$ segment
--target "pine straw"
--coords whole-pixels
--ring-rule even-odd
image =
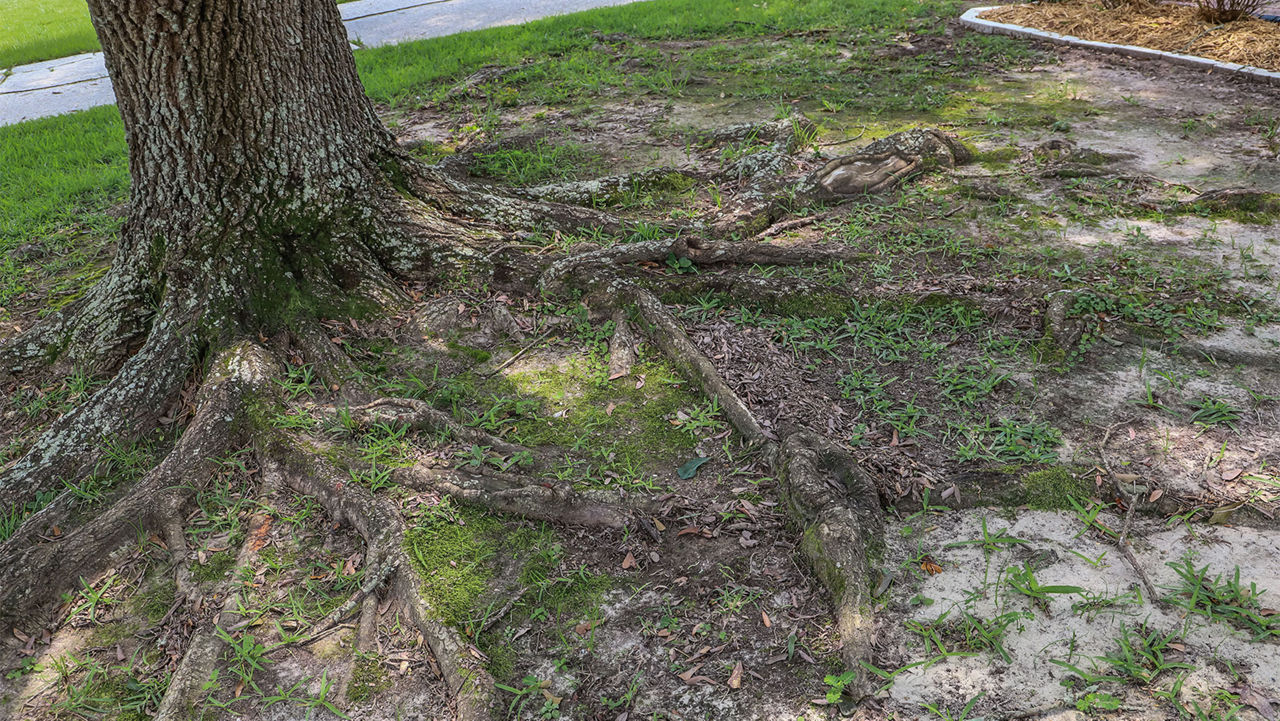
[[[982,14],[983,19],[1020,25],[1094,41],[1140,46],[1165,51],[1198,56],[1280,72],[1280,23],[1251,18],[1220,24],[1209,23],[1199,18],[1196,7],[1166,3],[1129,2],[1110,10],[1097,3],[1071,0],[1067,2],[1051,2],[1000,7]]]

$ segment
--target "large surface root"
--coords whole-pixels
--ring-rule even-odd
[[[156,721],[178,721],[190,718],[201,701],[213,671],[221,657],[226,642],[218,631],[229,634],[227,629],[234,628],[241,618],[238,612],[243,606],[244,578],[250,578],[261,547],[253,539],[261,538],[270,522],[270,515],[262,504],[258,511],[251,516],[247,524],[246,540],[241,546],[232,570],[212,597],[223,599],[219,609],[206,627],[198,629],[190,640],[187,650],[173,675],[155,716]],[[257,494],[260,499],[268,498],[280,483],[280,472],[269,464],[263,470],[264,480]]]
[[[396,507],[390,502],[376,497],[364,488],[349,482],[349,476],[298,442],[282,436],[260,439],[259,454],[265,458],[280,459],[285,484],[299,493],[315,497],[335,520],[351,525],[367,543],[366,566],[372,568],[394,566],[389,592],[400,602],[424,637],[456,701],[456,718],[462,721],[481,721],[491,718],[494,705],[493,679],[479,662],[479,654],[427,604],[422,587],[425,582],[414,570],[412,561],[405,549],[405,525]]]
[[[430,488],[465,502],[481,506],[493,511],[521,516],[529,519],[572,525],[622,529],[632,521],[632,510],[602,498],[603,493],[581,493],[567,487],[529,483],[507,474],[491,473],[472,475],[460,472],[445,472],[416,465],[396,471],[395,477],[397,481],[414,488]]]
[[[874,631],[868,551],[874,548],[883,531],[883,516],[877,487],[852,456],[826,438],[807,431],[790,432],[779,446],[768,436],[750,410],[683,330],[676,317],[650,292],[632,287],[623,297],[633,304],[652,343],[687,377],[719,402],[719,407],[745,441],[764,448],[775,473],[781,481],[790,518],[802,531],[801,552],[831,595],[836,608],[836,622],[842,640],[841,655],[850,668],[858,671],[856,682],[847,688],[858,699],[874,691],[863,663],[871,658]]]
[[[26,375],[53,364],[77,368],[85,372],[98,373],[115,371],[145,338],[153,314],[147,292],[149,286],[142,276],[146,270],[123,265],[112,269],[103,280],[91,287],[82,298],[51,314],[24,332],[0,344],[0,377]]]
[[[190,340],[175,327],[162,326],[153,330],[153,337],[143,349],[129,359],[119,373],[100,390],[54,422],[23,457],[0,473],[0,507],[19,505],[38,493],[53,490],[60,481],[73,482],[83,475],[101,452],[101,446],[105,441],[129,442],[151,430],[185,382],[194,364],[195,351]]]
[[[414,431],[424,431],[474,445],[487,446],[492,450],[508,456],[530,450],[522,446],[514,444],[480,430],[465,426],[452,419],[447,413],[434,408],[424,401],[410,398],[380,398],[367,404],[349,409],[352,418],[364,426],[379,422],[391,422],[407,426]]]
[[[265,391],[276,366],[260,347],[242,343],[219,355],[197,401],[198,410],[190,427],[165,459],[116,502],[83,525],[49,541],[47,516],[42,512],[27,519],[15,535],[0,546],[0,621],[17,626],[38,623],[40,612],[58,599],[62,592],[78,586],[80,577],[94,577],[109,565],[111,552],[134,537],[138,529],[162,529],[170,519],[184,517],[183,509],[195,493],[200,479],[209,477],[217,465],[213,459],[225,454],[244,442],[244,409],[254,396]],[[51,516],[61,505],[55,503],[48,512]]]

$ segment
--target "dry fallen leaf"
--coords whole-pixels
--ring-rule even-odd
[[[766,612],[762,611],[761,613],[763,625],[767,628],[770,628],[772,625],[771,620],[769,616]]]
[[[1153,503],[1163,496],[1163,489],[1155,489],[1150,495],[1147,502]]]
[[[735,689],[740,688],[743,669],[743,664],[739,661],[734,667],[728,679],[728,684],[730,688]]]
[[[921,563],[921,568],[930,575],[935,575],[941,573],[943,569],[931,556],[925,556]]]
[[[1242,473],[1242,469],[1236,468],[1230,468],[1232,469],[1227,469],[1222,472],[1221,477],[1223,481],[1232,481],[1239,477]]]
[[[590,621],[585,621],[575,626],[575,631],[578,635],[583,636],[587,635],[592,630],[604,622],[601,620],[588,620]]]
[[[636,560],[631,552],[628,552],[624,558],[621,567],[624,569],[636,568],[637,564]]]
[[[272,520],[270,516],[266,516],[260,525],[255,528],[248,539],[249,547],[252,552],[256,552],[260,550],[267,544]]]

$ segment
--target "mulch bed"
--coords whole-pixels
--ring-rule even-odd
[[[982,13],[982,19],[1019,25],[1095,41],[1139,46],[1170,52],[1193,55],[1280,72],[1280,23],[1251,18],[1218,24],[1201,19],[1195,6],[1166,3],[1128,2],[1111,9],[1096,2],[1067,1],[1004,6]]]

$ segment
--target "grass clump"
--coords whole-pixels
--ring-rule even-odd
[[[1031,508],[1046,510],[1069,510],[1073,508],[1073,501],[1082,502],[1089,498],[1094,488],[1088,478],[1081,474],[1076,474],[1066,467],[1057,466],[1025,474],[1022,480],[1026,493],[1027,503]]]
[[[1213,621],[1226,623],[1250,633],[1255,641],[1280,637],[1280,618],[1264,606],[1260,599],[1266,593],[1254,583],[1243,584],[1238,566],[1232,574],[1211,576],[1207,565],[1197,569],[1189,558],[1184,558],[1181,563],[1168,563],[1178,576],[1178,583],[1168,600],[1175,605]]]
[[[520,185],[526,185],[549,181],[570,179],[599,166],[599,158],[577,143],[554,144],[543,138],[538,138],[532,145],[522,148],[508,148],[486,153],[477,153],[471,169],[474,174]]]

